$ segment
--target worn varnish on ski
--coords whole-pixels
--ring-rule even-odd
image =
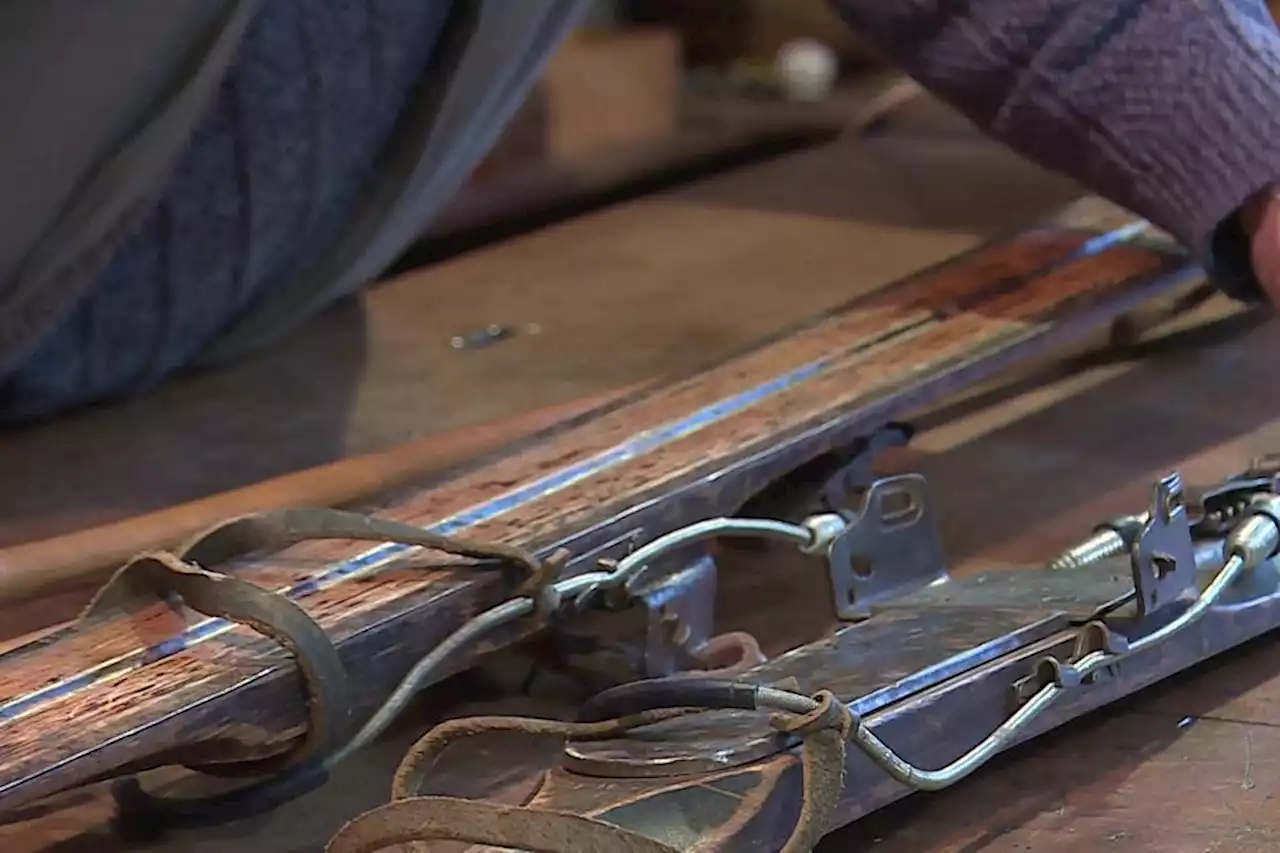
[[[1057,345],[1079,339],[1140,303],[1193,279],[1197,271],[1168,239],[1141,222],[1096,200],[1086,200],[1055,218],[843,305],[713,369],[649,392],[441,485],[391,503],[379,516],[442,535],[514,546],[542,555],[566,549],[565,575],[583,572],[696,520],[734,513],[756,494],[805,462],[844,447],[890,421]],[[101,616],[0,656],[0,809],[13,808],[62,789],[202,746],[222,761],[256,759],[297,745],[309,720],[296,665],[276,644],[246,627],[160,604],[127,615]],[[407,669],[474,614],[514,594],[502,573],[466,565],[467,561],[415,545],[340,540],[307,543],[218,566],[218,570],[292,599],[336,646],[347,675],[351,716],[362,717],[382,702]],[[1015,625],[978,623],[952,636],[960,648],[989,645]],[[598,782],[560,782],[557,791],[587,790],[586,799],[600,803]],[[584,753],[573,760],[582,768],[617,763],[618,756]],[[477,651],[518,639],[536,624],[507,630]],[[875,667],[859,673],[849,691],[871,690]],[[619,787],[651,790],[652,783],[626,780]],[[709,769],[696,754],[689,769]],[[758,725],[745,740],[759,742]],[[919,663],[937,658],[930,648]]]

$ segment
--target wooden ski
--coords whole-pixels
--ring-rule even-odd
[[[1164,234],[1099,200],[1085,199],[1058,216],[855,300],[705,372],[629,399],[435,487],[391,502],[368,530],[353,532],[348,520],[317,531],[310,517],[233,525],[185,553],[154,557],[120,576],[78,625],[0,655],[0,809],[13,809],[58,791],[159,764],[180,763],[220,773],[304,766],[341,747],[353,724],[381,706],[410,668],[475,615],[523,593],[534,612],[433,668],[430,682],[467,667],[476,655],[537,633],[566,599],[548,600],[547,570],[563,579],[591,572],[691,523],[732,513],[805,462],[855,447],[894,419],[1102,327],[1145,301],[1194,280],[1198,271]],[[662,596],[714,582],[704,561],[658,561],[626,595],[652,612],[644,647],[646,675],[662,676],[697,663],[710,631],[701,603],[682,617],[684,630],[673,642]],[[209,589],[222,578],[238,579],[243,608],[266,607],[248,587],[296,604],[293,628],[194,612],[225,607]],[[652,791],[652,779],[605,786],[580,774],[546,789],[545,797],[582,813],[623,791]],[[1062,642],[1040,623],[1025,630],[1004,617],[954,631],[955,651],[1014,633],[1024,640]],[[488,564],[545,558],[559,551],[564,556],[533,579]],[[463,537],[482,547],[457,558],[431,546],[435,537]],[[714,734],[717,743],[745,736],[759,750],[755,729]],[[854,658],[834,653],[822,666],[837,673]],[[866,603],[846,600],[849,618],[866,616]],[[307,661],[317,644],[328,644],[332,658]],[[870,678],[859,661],[850,697]],[[841,820],[865,806],[845,804]],[[859,803],[885,801],[883,791]]]

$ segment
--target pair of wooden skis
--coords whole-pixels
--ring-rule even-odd
[[[926,482],[913,475],[872,480],[868,460],[878,447],[906,439],[894,420],[1083,336],[1197,279],[1198,272],[1164,234],[1096,199],[1085,199],[1054,218],[853,301],[713,369],[594,413],[367,518],[314,509],[234,520],[172,554],[142,555],[122,570],[77,625],[0,656],[0,810],[14,812],[68,788],[173,764],[242,781],[228,793],[173,801],[126,781],[117,790],[127,817],[144,824],[230,819],[267,808],[323,782],[331,768],[382,729],[408,698],[498,647],[557,630],[584,610],[639,610],[639,680],[602,693],[569,725],[520,720],[453,721],[429,736],[396,777],[396,801],[351,823],[330,844],[335,853],[367,853],[410,840],[434,838],[528,850],[724,851],[810,848],[820,835],[914,790],[950,785],[1004,749],[1280,625],[1280,602],[1268,553],[1271,471],[1264,466],[1208,491],[1186,490],[1175,477],[1156,485],[1152,504],[1107,527],[1065,565],[990,579],[949,579]],[[704,545],[724,536],[790,541],[830,577],[833,612],[847,623],[833,638],[764,662],[748,639],[714,634],[715,564]],[[494,729],[568,737],[563,759],[516,801],[497,803],[418,796],[436,751],[460,737]],[[787,518],[747,518],[760,494],[817,460],[828,467],[817,501]]]

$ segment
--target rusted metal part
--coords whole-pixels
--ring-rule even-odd
[[[712,640],[716,583],[715,561],[709,556],[704,556],[686,567],[666,575],[657,582],[641,588],[637,595],[646,611],[647,632],[644,649],[644,673],[652,677],[671,675],[684,670],[701,668],[700,654]]]
[[[768,658],[763,652],[757,639],[748,632],[735,631],[714,636],[698,647],[694,656],[694,665],[685,670],[682,674],[691,676],[725,678],[737,678],[747,671],[766,662]]]
[[[567,548],[566,577],[581,576],[688,523],[727,514],[798,466],[847,445],[891,420],[1054,346],[1081,337],[1133,307],[1197,274],[1184,255],[1131,218],[1108,219],[1077,210],[856,300],[705,373],[649,393],[562,434],[387,507],[386,520],[544,555]],[[12,807],[172,751],[220,741],[231,726],[249,726],[278,738],[298,733],[306,721],[292,662],[236,625],[187,616],[187,627],[161,645],[143,639],[159,612],[78,627],[0,656],[0,808]],[[364,716],[382,703],[409,667],[477,613],[510,597],[513,586],[494,574],[478,575],[440,552],[416,546],[339,542],[302,544],[228,565],[238,577],[289,597],[313,618],[335,645],[351,679],[354,716]],[[537,620],[505,624],[432,675],[441,679],[488,650],[528,637]],[[657,566],[660,576],[690,566],[687,554],[676,565]]]

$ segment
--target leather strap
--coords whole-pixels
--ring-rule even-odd
[[[325,853],[375,853],[414,842],[451,841],[546,853],[678,853],[674,848],[643,835],[594,818],[553,810],[455,798],[417,796],[422,781],[437,757],[451,744],[461,738],[500,731],[578,739],[617,737],[635,728],[685,714],[700,713],[697,708],[657,709],[626,717],[590,723],[496,716],[448,720],[433,728],[411,748],[395,774],[391,803],[373,810],[348,823],[330,841]],[[850,710],[827,690],[814,696],[819,705],[807,715],[775,714],[771,721],[776,729],[802,738],[803,800],[800,817],[780,853],[809,853],[829,829],[843,789],[847,740],[859,723]]]
[[[375,853],[416,841],[447,840],[541,853],[680,853],[675,848],[605,822],[571,813],[445,797],[418,797],[393,802],[369,811],[345,825],[326,847],[326,853]]]
[[[298,605],[286,597],[231,576],[203,569],[167,553],[141,555],[119,570],[97,594],[81,618],[85,622],[135,612],[176,597],[193,610],[210,617],[226,619],[249,627],[286,647],[295,657],[303,678],[307,708],[307,731],[300,742],[283,753],[252,762],[254,773],[276,772],[330,750],[347,732],[348,710],[346,673],[335,648],[319,625]]]
[[[418,789],[439,755],[451,744],[468,737],[495,732],[519,732],[530,735],[584,740],[616,737],[635,728],[694,713],[696,709],[662,709],[605,721],[583,723],[510,716],[488,716],[447,720],[432,729],[411,747],[397,770],[392,787],[392,802],[368,812],[345,825],[329,842],[325,853],[373,853],[417,841],[455,841],[542,853],[679,853],[674,848],[613,824],[573,813],[459,798],[418,796]]]
[[[338,652],[322,628],[300,606],[287,597],[211,568],[255,552],[279,550],[309,540],[346,539],[414,545],[517,568],[526,583],[544,584],[558,563],[547,565],[518,548],[445,537],[402,523],[329,508],[298,508],[244,516],[224,522],[196,537],[176,554],[143,554],[128,563],[99,591],[81,617],[81,625],[133,613],[176,599],[203,615],[246,625],[281,644],[294,655],[303,676],[307,714],[306,734],[277,753],[253,760],[213,764],[182,762],[181,753],[171,756],[191,769],[219,776],[274,776],[292,770],[298,784],[271,789],[274,796],[299,795],[323,780],[322,762],[350,736],[351,721],[346,674]],[[154,797],[131,778],[118,781],[113,788],[125,826],[144,828],[158,823],[224,821],[239,811],[261,807],[254,788],[209,797],[177,800]]]
[[[341,539],[363,541],[390,542],[439,550],[450,554],[484,560],[496,560],[519,567],[530,576],[541,569],[541,562],[523,550],[505,545],[479,542],[436,534],[413,525],[337,509],[313,507],[280,510],[243,516],[226,521],[197,536],[178,552],[183,559],[209,568],[258,551],[277,551],[305,541]]]
[[[804,716],[776,714],[770,721],[777,730],[803,737],[802,757],[803,793],[801,813],[791,835],[779,853],[809,853],[830,828],[844,788],[847,744],[858,722],[850,709],[830,692],[824,690],[815,695],[819,707]]]

